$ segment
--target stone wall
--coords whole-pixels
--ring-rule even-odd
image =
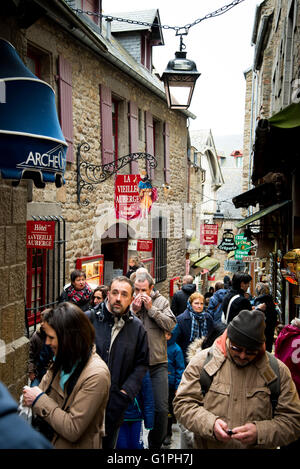
[[[0,291],[0,380],[5,384],[16,399],[19,397],[22,388],[27,382],[28,340],[25,336],[25,307],[24,300],[25,296],[26,266],[26,216],[27,194],[27,183],[23,182],[17,187],[12,187],[11,183],[5,182],[0,178],[0,274],[1,278]]]
[[[84,141],[90,143],[90,150],[82,156],[93,164],[101,164],[101,147],[100,134],[101,122],[99,92],[99,84],[107,85],[112,91],[112,95],[120,99],[119,157],[129,153],[129,147],[127,103],[132,100],[136,102],[143,115],[145,111],[150,111],[160,127],[166,120],[170,127],[170,157],[171,179],[169,190],[162,189],[162,165],[160,161],[161,174],[156,174],[153,185],[158,187],[159,202],[162,206],[177,203],[183,204],[187,199],[186,175],[187,167],[186,155],[187,137],[186,118],[182,113],[169,110],[165,102],[140,85],[119,69],[111,65],[101,57],[97,56],[56,26],[42,19],[27,30],[27,42],[36,47],[42,47],[51,58],[52,78],[50,82],[57,91],[55,77],[57,73],[57,59],[60,54],[72,65],[72,83],[74,142],[74,153],[78,145]],[[88,197],[90,204],[86,206],[78,206],[76,191],[76,163],[68,163],[65,176],[66,182],[65,186],[58,190],[50,184],[43,190],[33,189],[33,198],[34,210],[30,209],[30,213],[41,216],[39,204],[57,204],[61,214],[66,221],[68,229],[66,282],[69,278],[69,273],[74,267],[77,258],[101,253],[101,233],[95,229],[104,207],[108,205],[113,208],[114,194],[114,177],[96,186],[93,192],[81,194],[82,200]],[[183,275],[185,271],[185,253],[183,239],[168,238],[168,279],[157,287],[166,295],[169,290],[169,279],[176,275]],[[144,129],[138,144],[138,151],[146,151]],[[164,158],[161,151],[158,158]]]

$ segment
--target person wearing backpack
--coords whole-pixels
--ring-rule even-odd
[[[255,310],[242,310],[229,324],[223,334],[217,338],[212,347],[198,352],[190,361],[184,372],[173,403],[175,417],[186,429],[194,433],[194,449],[274,449],[288,444],[298,439],[300,435],[300,400],[289,370],[286,365],[265,350],[265,321],[263,312]],[[202,369],[207,377],[206,388],[201,381]]]
[[[227,293],[224,297],[222,303],[221,309],[223,313],[221,319],[222,323],[228,324],[240,311],[245,310],[249,310],[253,309],[249,299],[244,296],[248,289],[252,280],[251,275],[243,272],[238,272],[233,275],[232,280],[232,284]],[[264,303],[256,305],[255,309],[264,311],[266,309],[266,305]]]

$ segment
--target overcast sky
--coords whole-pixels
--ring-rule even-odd
[[[197,117],[196,121],[191,119],[190,128],[194,130],[211,128],[213,135],[243,134],[244,120],[245,94],[245,85],[244,72],[252,65],[254,48],[251,44],[251,40],[256,6],[261,0],[245,0],[226,13],[218,17],[207,19],[190,28],[188,35],[183,37],[186,46],[187,58],[194,60],[201,75],[198,79],[190,108]],[[177,26],[183,26],[203,17],[221,7],[231,3],[232,0],[103,0],[103,14],[110,14],[115,12],[136,11],[158,8],[162,25]],[[153,47],[153,62],[158,72],[162,74],[169,60],[173,58],[176,50],[179,50],[179,37],[175,37],[175,31],[163,29],[163,33],[165,45]]]

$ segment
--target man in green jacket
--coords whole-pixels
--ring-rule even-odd
[[[187,366],[173,402],[174,414],[178,421],[194,434],[194,447],[201,449],[241,449],[258,448],[271,449],[286,445],[300,437],[300,401],[289,370],[281,361],[277,360],[280,385],[276,407],[273,411],[270,395],[270,384],[278,378],[270,364],[270,359],[265,347],[265,338],[264,334],[265,324],[263,312],[255,310],[242,310],[230,323],[224,333],[214,343],[211,351],[212,357],[207,361],[208,348],[196,353]],[[201,388],[200,375],[203,368],[212,380],[205,394]]]

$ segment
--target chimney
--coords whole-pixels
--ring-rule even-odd
[[[110,41],[111,39],[111,27],[112,19],[110,18],[106,18],[106,39]]]

